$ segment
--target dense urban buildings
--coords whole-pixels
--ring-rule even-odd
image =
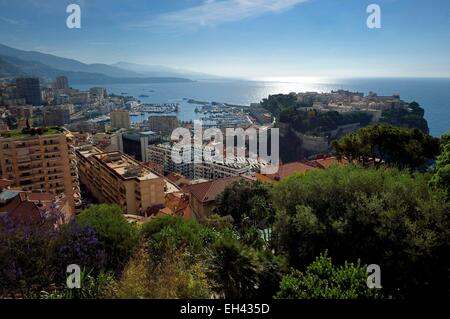
[[[71,119],[71,114],[74,112],[70,110],[73,109],[73,105],[67,104],[65,105],[51,106],[47,106],[43,108],[43,125],[48,127],[49,126],[63,126],[70,123]]]
[[[69,82],[67,77],[65,76],[58,76],[55,81],[54,86],[55,89],[58,90],[64,90],[69,89]]]
[[[26,100],[26,103],[30,104],[34,106],[42,105],[42,97],[41,93],[40,82],[38,78],[18,78],[16,80],[17,96]]]
[[[164,204],[165,189],[167,186],[165,180],[129,156],[120,152],[114,152],[106,153],[95,147],[91,146],[86,146],[77,149],[76,153],[78,158],[80,180],[89,190],[95,198],[101,202],[115,203],[122,207],[127,214],[133,214],[144,215],[149,208]]]
[[[171,136],[172,132],[177,128],[179,127],[179,122],[177,116],[150,116],[148,119],[149,126],[150,130],[151,130],[161,135],[166,136]]]
[[[148,148],[150,145],[158,143],[161,139],[159,135],[154,132],[150,131],[143,132],[137,131],[129,131],[125,132],[117,133],[118,145],[120,151],[133,157],[137,160],[143,162],[148,162]]]
[[[128,111],[124,110],[113,110],[110,115],[112,128],[119,129],[129,129],[131,128],[131,124],[130,115]]]
[[[42,221],[49,217],[49,212],[61,217],[55,221],[55,224],[61,224],[68,221],[73,216],[73,212],[69,202],[64,194],[56,195],[48,192],[36,191],[24,191],[16,189],[5,189],[0,192],[0,216],[5,215],[17,224],[42,223]]]
[[[105,88],[99,87],[92,87],[94,88],[90,88],[89,93],[91,100],[96,101],[101,101],[107,97],[107,92]]]
[[[191,149],[191,155],[192,159],[190,162],[176,163],[172,160],[172,145],[169,143],[162,143],[164,144],[150,145],[147,150],[148,154],[147,156],[148,160],[163,166],[166,173],[177,173],[192,179],[202,179],[215,180],[228,177],[247,175],[250,176],[254,175],[254,172],[258,171],[266,164],[261,160],[255,160],[248,158],[240,157],[236,157],[234,163],[228,163],[225,161],[207,161],[203,160],[197,163],[194,162],[194,158],[195,154],[199,154],[202,158],[205,153],[213,154],[215,149],[208,146],[197,147],[197,145],[193,145]]]
[[[0,138],[0,161],[1,177],[5,179],[13,181],[13,186],[19,187],[25,191],[45,191],[54,194],[65,194],[72,210],[75,211],[75,206],[80,204],[77,169],[75,159],[70,149],[68,138],[63,132],[53,129],[48,129],[40,134],[37,132],[32,134],[19,131],[14,131],[4,134]]]

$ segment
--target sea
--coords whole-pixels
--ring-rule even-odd
[[[200,80],[192,82],[176,83],[112,84],[104,85],[99,84],[83,85],[74,85],[75,89],[86,90],[94,86],[101,86],[106,88],[108,92],[118,95],[134,96],[144,103],[179,103],[180,105],[177,115],[180,120],[187,121],[198,119],[201,115],[194,112],[198,105],[187,103],[188,98],[200,101],[226,103],[240,105],[246,105],[259,102],[270,95],[279,94],[287,94],[293,92],[327,92],[340,89],[362,92],[366,94],[371,91],[381,95],[399,94],[403,100],[410,102],[417,101],[425,110],[425,115],[432,135],[437,137],[450,132],[450,79],[426,78],[406,78],[334,79],[319,79],[309,80],[288,78],[284,79],[258,81],[236,80]],[[140,122],[148,118],[149,114],[138,116],[131,116],[133,123]]]

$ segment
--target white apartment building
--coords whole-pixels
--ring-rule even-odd
[[[168,144],[160,144],[149,146],[147,156],[150,161],[162,165],[166,173],[178,173],[191,179],[202,179],[215,180],[229,177],[245,175],[251,175],[265,165],[263,162],[242,157],[237,157],[234,163],[230,163],[215,161],[203,161],[200,163],[194,163],[194,156],[201,154],[202,149],[198,147],[193,147],[192,158],[190,163],[177,164],[172,161],[171,152],[171,145],[167,143]],[[204,147],[206,152],[211,151],[208,147]]]

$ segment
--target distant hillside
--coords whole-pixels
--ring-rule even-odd
[[[87,65],[77,61],[57,57],[36,52],[27,52],[14,49],[0,45],[0,78],[11,78],[25,76],[32,76],[50,80],[58,76],[63,75],[67,76],[71,84],[103,84],[126,83],[157,83],[180,82],[191,82],[192,80],[186,78],[176,77],[143,76],[133,72],[124,70],[123,73],[121,69],[100,64],[92,65]],[[57,65],[63,65],[64,69],[58,68]],[[69,70],[70,68],[75,69],[82,69],[77,71]],[[91,72],[81,71],[82,70],[91,70]],[[113,77],[109,74],[115,74]],[[47,63],[41,62],[46,60]],[[31,60],[34,58],[38,60]]]
[[[87,64],[71,59],[64,58],[49,54],[46,54],[34,51],[23,51],[0,44],[0,55],[8,56],[18,58],[25,61],[31,61],[38,62],[59,70],[76,72],[99,73],[113,77],[140,77],[140,74],[105,64]]]
[[[5,77],[12,78],[10,77],[31,76],[48,79],[53,79],[61,75],[67,76],[71,84],[104,84],[127,83],[157,83],[180,82],[191,82],[191,80],[183,78],[155,77],[112,77],[99,73],[75,72],[59,70],[38,62],[30,61],[26,61],[12,57],[0,55],[0,78]]]
[[[14,65],[8,62],[0,56],[0,77],[4,77],[8,78],[22,76],[26,74],[21,69]]]

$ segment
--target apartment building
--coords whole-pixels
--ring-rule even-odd
[[[160,136],[154,132],[150,131],[143,132],[139,131],[129,131],[125,132],[120,132],[116,133],[118,136],[118,146],[120,151],[126,154],[131,156],[137,160],[143,162],[148,162],[148,154],[147,149],[149,145],[159,143],[161,140]]]
[[[70,142],[63,131],[54,129],[32,129],[34,135],[23,133],[27,131],[12,131],[5,133],[0,138],[0,166],[1,178],[7,179],[13,181],[13,187],[17,187],[27,191],[45,191],[56,195],[61,194],[65,194],[72,211],[81,204],[81,200],[79,192],[78,175],[76,168],[76,161],[70,147]]]
[[[42,109],[43,113],[43,124],[46,126],[63,126],[70,123],[71,119],[71,115],[73,111],[74,106],[70,104],[65,105],[51,106],[47,106]]]
[[[191,179],[202,179],[215,180],[229,177],[247,175],[251,175],[255,172],[260,170],[265,165],[263,161],[241,157],[237,157],[233,163],[228,163],[225,161],[203,161],[199,163],[194,163],[194,156],[200,157],[205,153],[212,154],[214,157],[214,150],[213,148],[193,146],[191,154],[192,154],[191,162],[178,164],[172,161],[172,148],[169,144],[150,145],[147,150],[148,154],[147,157],[148,161],[164,166],[165,173],[175,173],[180,174]]]
[[[76,150],[78,161],[80,180],[89,190],[100,202],[115,203],[122,207],[127,214],[134,214],[143,215],[152,207],[164,204],[166,183],[163,178],[155,174],[150,170],[129,156],[120,152],[105,152],[91,145],[81,147]]]
[[[149,161],[163,166],[165,173],[171,173],[171,172],[180,174],[191,179],[195,178],[194,177],[194,166],[192,162],[186,163],[176,163],[172,161],[172,149],[170,144],[159,144],[155,145],[150,145],[147,149],[147,160]]]
[[[19,98],[25,98],[27,104],[30,104],[34,106],[38,106],[42,104],[42,97],[41,92],[40,83],[38,78],[17,78],[16,81],[17,94]]]
[[[151,116],[148,118],[148,122],[150,130],[164,136],[171,136],[173,131],[177,128],[179,127],[179,122],[177,116]]]
[[[110,115],[111,121],[111,127],[117,129],[130,129],[131,127],[131,123],[130,116],[129,112],[125,110],[121,110],[117,109],[118,110],[113,110]]]

